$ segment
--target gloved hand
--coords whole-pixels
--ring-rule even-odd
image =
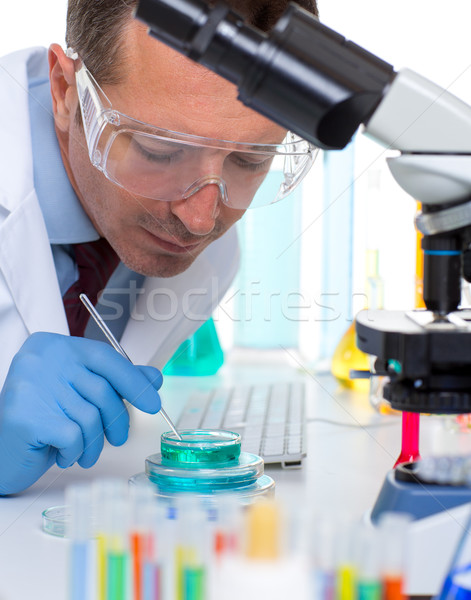
[[[65,469],[76,462],[84,468],[91,467],[97,460],[102,450],[105,436],[112,445],[119,446],[126,442],[129,426],[129,416],[122,397],[144,412],[154,414],[160,410],[161,402],[157,392],[162,382],[161,373],[153,367],[135,366],[106,343],[97,341],[48,333],[35,333],[29,337],[12,361],[0,398],[0,495],[15,493],[28,488],[55,463]]]

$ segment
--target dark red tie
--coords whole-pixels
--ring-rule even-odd
[[[71,335],[83,337],[89,317],[89,313],[78,297],[81,293],[85,293],[93,304],[96,305],[99,293],[105,288],[108,281],[119,262],[119,258],[106,239],[102,238],[96,241],[82,244],[75,244],[73,247],[78,268],[79,278],[67,291],[63,297],[63,301]]]

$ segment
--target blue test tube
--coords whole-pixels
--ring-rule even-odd
[[[70,600],[90,600],[94,597],[93,592],[94,578],[93,559],[94,549],[92,537],[91,518],[91,491],[89,485],[79,484],[68,487],[66,491],[66,503],[70,508],[70,517],[67,527],[67,536],[70,540],[69,563],[69,572],[68,591]]]
[[[334,600],[335,596],[336,572],[336,563],[335,544],[338,533],[333,519],[329,519],[325,515],[317,517],[314,521],[311,532],[311,545],[310,552],[312,572],[313,597],[322,600]]]

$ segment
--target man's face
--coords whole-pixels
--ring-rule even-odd
[[[208,185],[188,198],[166,202],[136,196],[112,183],[90,163],[83,130],[71,114],[68,130],[65,136],[58,132],[64,162],[73,185],[86,212],[101,235],[107,238],[125,264],[130,268],[145,275],[166,277],[175,275],[187,269],[204,248],[220,236],[243,215],[244,211],[227,207],[219,200],[219,191],[216,185]],[[104,86],[104,90],[115,109],[141,121],[166,129],[207,137],[237,141],[268,143],[280,143],[284,133],[282,129],[241,104],[236,98],[236,87],[149,37],[142,25],[132,22],[126,38],[125,80],[116,85]]]

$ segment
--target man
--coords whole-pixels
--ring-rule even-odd
[[[272,176],[286,178],[281,189],[310,166],[312,151],[304,141],[282,144],[286,131],[239,103],[234,86],[149,37],[144,26],[132,18],[133,0],[69,0],[66,52],[54,43],[47,52],[36,48],[5,57],[0,64],[1,133],[0,222],[0,324],[2,335],[0,379],[0,494],[16,493],[33,484],[53,463],[65,468],[76,462],[87,469],[97,461],[106,438],[113,446],[125,443],[130,422],[122,398],[149,414],[159,412],[160,369],[182,341],[208,317],[231,282],[237,268],[237,245],[233,226],[271,175],[270,168],[287,153],[296,173],[275,172]],[[93,303],[112,275],[101,300],[103,312],[108,310],[109,324],[135,363],[155,366],[133,366],[105,342],[92,339],[95,335],[77,295],[87,291]],[[255,25],[268,30],[283,12],[285,1],[235,0],[231,4]],[[305,0],[305,7],[316,13],[315,0]]]

